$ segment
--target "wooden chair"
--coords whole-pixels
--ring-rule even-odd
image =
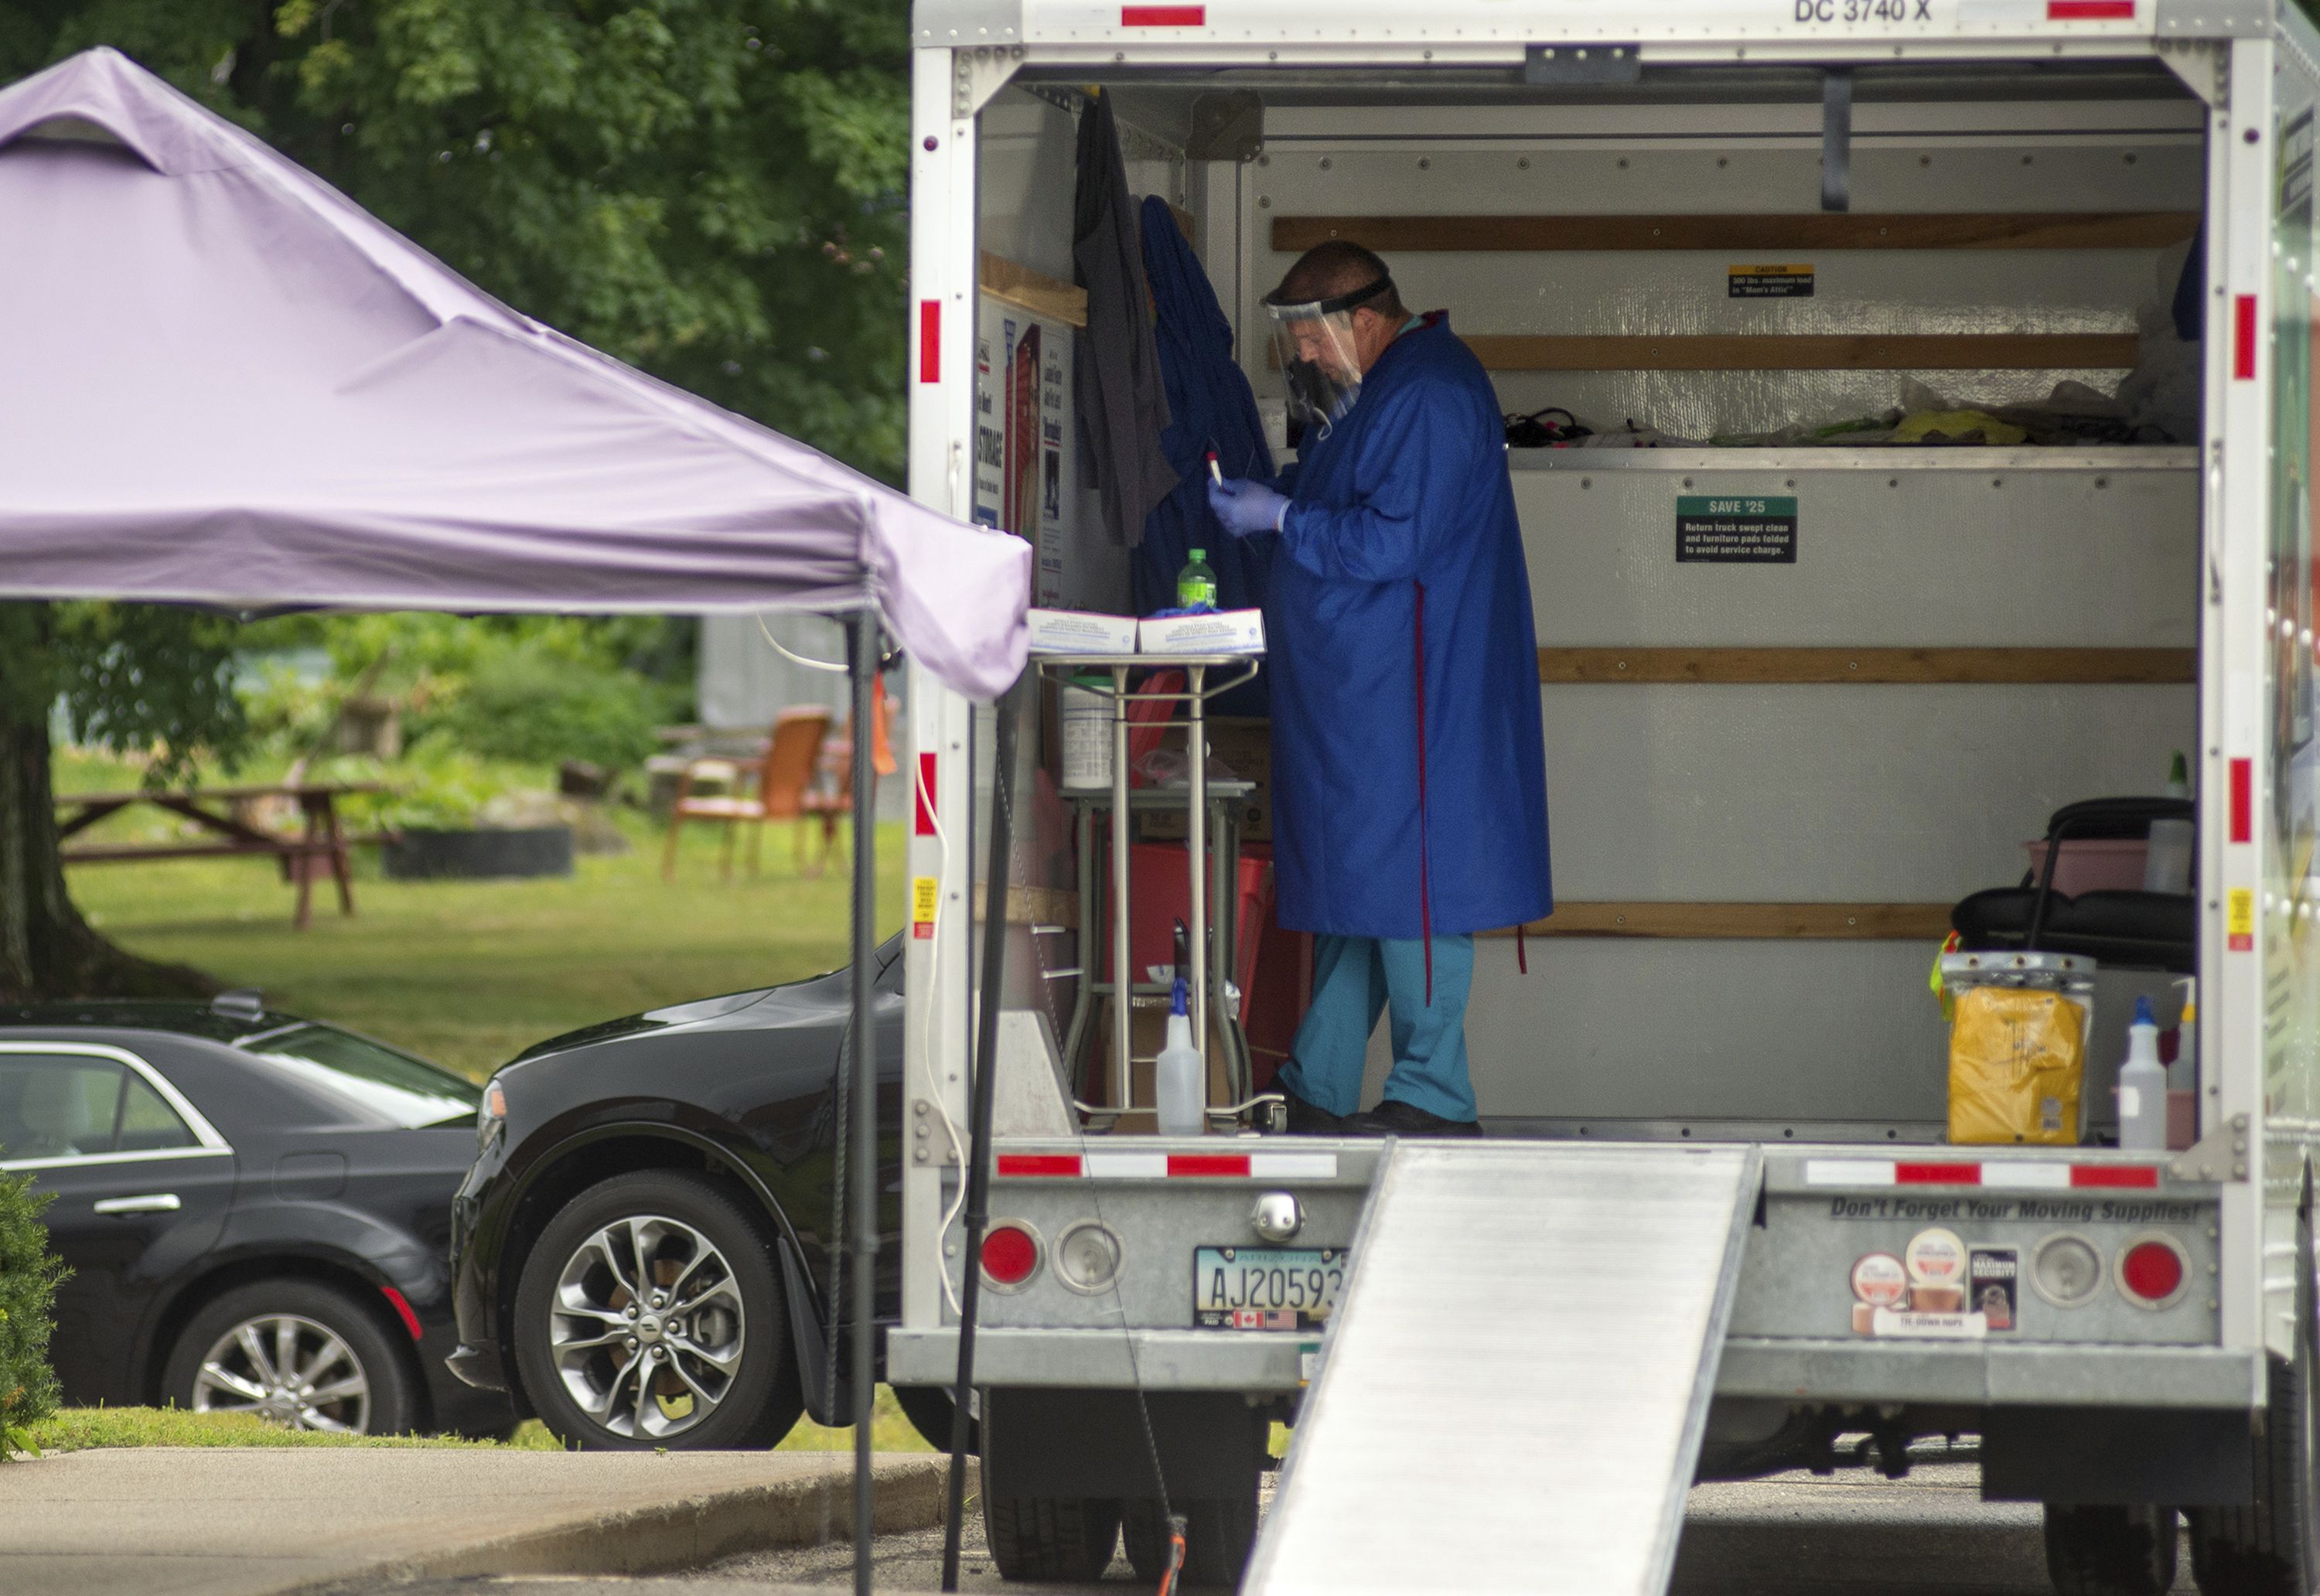
[[[840,822],[850,820],[852,809],[853,744],[849,735],[832,735],[824,741],[817,776],[803,796],[804,812],[820,821],[821,846],[819,859],[804,874],[819,875],[826,869],[834,853]]]
[[[804,800],[831,717],[827,708],[806,706],[784,711],[776,719],[762,763],[754,769],[729,760],[696,759],[689,762],[680,779],[671,813],[662,869],[665,880],[674,880],[676,854],[684,823],[692,820],[721,821],[725,826],[720,858],[720,879],[730,882],[736,829],[745,823],[753,826],[749,863],[753,877],[760,872],[764,827],[769,820],[796,821],[796,858],[801,874],[805,874],[806,818]],[[694,796],[692,789],[697,780],[717,776],[737,784],[728,793]]]
[[[820,858],[807,874],[820,875],[834,855],[839,822],[852,821],[853,743],[850,726],[845,733],[829,737],[823,744],[819,770],[803,800],[806,812],[820,819],[822,846]],[[883,677],[875,685],[873,707],[873,796],[878,777],[894,774],[898,767],[891,747],[888,724],[889,712]]]

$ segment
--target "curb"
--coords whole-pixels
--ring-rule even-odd
[[[851,1475],[834,1474],[693,1495],[645,1508],[596,1513],[572,1523],[376,1563],[285,1588],[279,1596],[333,1596],[376,1589],[383,1583],[492,1575],[639,1575],[691,1570],[744,1553],[851,1540]],[[875,1465],[874,1527],[881,1535],[930,1528],[942,1523],[947,1498],[947,1458],[938,1455],[881,1459]],[[970,1459],[966,1492],[971,1500],[979,1487],[979,1470]]]

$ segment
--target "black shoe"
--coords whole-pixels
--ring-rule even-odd
[[[1389,1136],[1432,1138],[1479,1138],[1484,1133],[1478,1120],[1459,1121],[1443,1118],[1399,1100],[1386,1099],[1371,1111],[1348,1117],[1340,1122],[1343,1133],[1356,1136],[1382,1137]]]
[[[1289,1135],[1328,1136],[1347,1134],[1348,1120],[1325,1111],[1282,1088],[1286,1110],[1286,1130]]]

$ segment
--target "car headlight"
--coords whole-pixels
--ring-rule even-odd
[[[506,1102],[503,1090],[495,1079],[487,1083],[483,1093],[477,1113],[477,1138],[479,1154],[488,1150],[504,1128],[506,1114]]]

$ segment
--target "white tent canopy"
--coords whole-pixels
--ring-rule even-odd
[[[639,373],[500,304],[305,171],[111,50],[94,50],[0,92],[0,597],[108,596],[253,609],[278,605],[592,612],[879,609],[905,649],[953,687],[987,700],[1021,671],[1031,550],[1021,540],[948,520],[806,447]]]

